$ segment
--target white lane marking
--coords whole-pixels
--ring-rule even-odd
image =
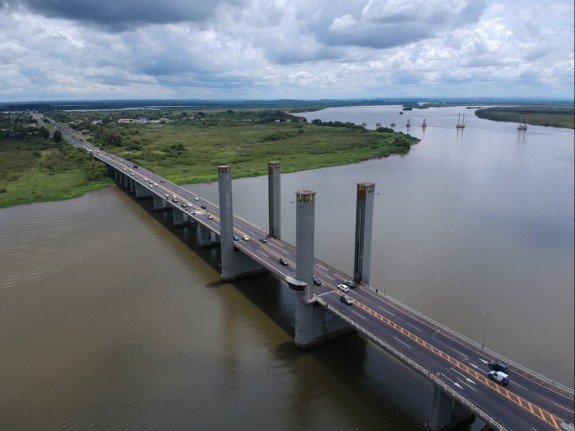
[[[467,358],[467,355],[466,355],[460,351],[446,344],[445,343],[445,347],[449,348],[455,351],[461,355],[463,356],[461,357]]]
[[[335,293],[336,292],[332,290],[332,291],[325,292],[321,294],[317,295],[319,297],[324,296],[331,293]]]
[[[477,390],[464,382],[460,380],[459,380],[462,384],[463,382],[463,384],[471,389],[476,392]]]
[[[353,310],[350,310],[359,317],[365,320],[366,320],[366,317],[361,315],[362,314],[360,314]]]
[[[555,403],[552,404],[554,404],[561,408],[562,408],[572,413],[573,413],[573,409],[570,409],[563,406],[559,404]]]
[[[469,382],[475,385],[476,384],[475,382],[464,375],[462,374],[452,367],[451,368],[452,370],[464,379]]]
[[[529,389],[522,385],[514,381],[512,382],[514,386],[518,386],[526,390],[527,391],[529,391]]]
[[[463,389],[463,387],[456,382],[452,381],[454,385],[460,388],[461,389]]]
[[[333,281],[334,279],[334,278],[326,274],[325,277]]]
[[[379,308],[393,316],[395,316],[395,314],[381,306],[379,306]]]
[[[393,338],[402,344],[409,348],[411,348],[413,347],[409,345],[401,340],[394,336]]]
[[[488,364],[488,361],[485,360],[481,358],[478,358],[478,359],[486,364]]]
[[[408,325],[421,332],[422,332],[424,331],[420,328],[408,322],[406,322]]]
[[[483,370],[481,368],[476,365],[472,363],[469,363],[469,365],[479,370]]]

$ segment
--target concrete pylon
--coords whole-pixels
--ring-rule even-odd
[[[231,171],[231,167],[226,165],[218,166],[219,203],[220,213],[221,270],[221,277],[222,281],[228,281],[234,279],[236,274],[233,239],[233,217],[232,194]]]
[[[363,282],[369,285],[370,273],[372,236],[373,220],[374,196],[375,184],[370,182],[357,183],[356,225],[355,238],[354,271],[353,272],[354,281],[357,283]]]
[[[315,303],[313,278],[314,274],[314,236],[315,214],[315,192],[304,190],[296,192],[296,278],[306,284],[303,294],[298,292],[295,303],[295,331],[294,344],[299,349],[308,349],[324,342],[353,332],[346,322],[340,319],[329,311],[321,307],[317,307]]]
[[[296,192],[296,278],[307,283],[304,293],[304,299],[307,303],[313,299],[313,276],[314,254],[315,204],[315,192],[306,190]]]
[[[270,161],[268,164],[268,187],[269,209],[269,234],[274,237],[279,239],[281,234],[281,216],[280,218],[281,210],[281,165],[279,161]]]

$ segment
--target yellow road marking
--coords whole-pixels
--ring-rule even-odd
[[[518,405],[554,427],[555,429],[560,430],[558,423],[561,423],[560,419],[548,412],[513,393],[501,386],[490,380],[478,372],[465,365],[446,353],[438,349],[424,340],[367,306],[360,302],[355,300],[356,305],[361,308],[395,330],[411,339],[432,352],[478,380],[490,388],[495,390],[499,393]]]

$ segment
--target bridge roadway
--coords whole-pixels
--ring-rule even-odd
[[[369,286],[361,285],[348,292],[354,303],[348,306],[339,300],[342,293],[336,286],[348,279],[347,275],[316,258],[314,272],[322,285],[313,287],[317,302],[345,320],[365,336],[423,375],[456,400],[466,406],[495,429],[548,431],[565,429],[563,424],[574,423],[574,404],[573,391],[495,353],[482,348],[476,343],[444,327]],[[177,197],[177,203],[169,199],[169,204],[219,235],[218,206],[142,167],[134,168],[133,163],[94,147],[75,132],[57,123],[52,122],[74,146],[87,150],[92,149],[94,157],[117,169],[164,199],[166,194]],[[249,240],[234,241],[234,247],[249,256],[282,280],[295,276],[295,247],[283,241],[269,236],[265,244],[259,240],[264,234],[261,229],[238,217],[234,217],[234,233],[241,237],[248,236]],[[510,382],[505,387],[487,378],[488,369],[487,362],[493,358],[512,363],[509,372]],[[288,267],[279,263],[279,258],[287,259]],[[190,206],[182,208],[182,201]]]

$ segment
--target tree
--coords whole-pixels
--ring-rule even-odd
[[[39,134],[43,139],[47,139],[50,137],[50,133],[48,129],[46,127],[42,126],[41,126],[39,130]]]
[[[53,134],[53,141],[56,143],[62,142],[63,141],[63,137],[61,132],[58,130],[56,130]]]

